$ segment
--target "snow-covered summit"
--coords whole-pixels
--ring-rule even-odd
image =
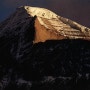
[[[49,19],[57,18],[59,16],[57,15],[53,12],[49,10],[44,8],[36,7],[24,6],[24,7],[28,13],[32,16],[36,16],[34,15],[41,17]]]
[[[89,34],[90,29],[86,27],[79,24],[78,23],[66,18],[64,18],[47,9],[43,8],[37,7],[23,6],[23,7],[29,15],[33,17],[36,16],[37,16],[37,19],[35,21],[35,28],[36,28],[35,30],[36,34],[35,32],[36,41],[39,42],[40,42],[52,39],[68,39],[66,38],[73,39],[89,39],[90,37],[90,32]],[[51,34],[52,33],[54,34]]]

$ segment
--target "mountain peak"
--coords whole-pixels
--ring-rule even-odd
[[[87,40],[90,40],[90,29],[71,20],[57,15],[51,11],[46,9],[34,7],[25,6],[17,9],[15,13],[14,13],[8,18],[0,24],[0,90],[52,90],[90,90],[90,41]],[[39,42],[43,42],[44,43],[39,43]]]
[[[33,40],[35,43],[40,42],[45,42],[47,40],[54,40],[71,39],[81,39],[90,40],[90,29],[71,20],[60,16],[49,10],[44,8],[34,7],[26,6],[22,6],[21,8],[20,6],[18,10],[17,8],[17,11],[6,20],[2,23],[0,25],[1,30],[2,28],[2,32],[7,32],[7,31],[11,32],[15,32],[18,33],[18,31],[21,31],[22,32],[33,27],[34,34],[33,38],[35,39]],[[17,31],[16,29],[19,27],[20,29]],[[33,21],[33,25],[32,23]],[[12,26],[14,27],[11,27]]]

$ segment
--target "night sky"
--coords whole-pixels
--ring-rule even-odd
[[[59,15],[70,19],[75,21],[79,23],[88,27],[90,27],[90,0],[2,0],[0,3],[0,22],[7,18],[8,16],[14,12],[17,7],[25,5],[33,6],[37,7],[41,7],[46,8],[53,11],[54,12]]]

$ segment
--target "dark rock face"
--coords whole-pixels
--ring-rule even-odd
[[[0,84],[1,90],[6,90],[10,89],[19,90],[26,90],[30,89],[31,90],[35,90],[39,89],[40,90],[44,89],[51,90],[74,90],[80,89],[81,90],[89,90],[90,88],[90,46],[90,42],[82,40],[71,40],[53,41],[46,41],[45,43],[31,44],[33,43],[28,44],[29,42],[26,43],[26,46],[19,52],[21,53],[19,59],[10,52],[11,50],[11,46],[12,45],[8,44],[6,39],[1,42],[6,42],[2,45],[6,45],[0,48]],[[17,50],[13,48],[15,52]],[[16,43],[15,41],[13,44]],[[16,52],[15,54],[17,54]]]
[[[9,21],[8,22],[9,19],[0,24],[0,90],[46,90],[90,90],[90,41],[78,39],[74,39],[54,40],[48,40],[44,42],[41,42],[34,44],[33,43],[35,31],[35,27],[34,27],[36,16],[34,17],[28,17],[28,20],[26,17],[28,16],[27,13],[23,19],[22,19],[20,19],[19,25],[16,25],[17,24],[17,20],[15,24],[15,21],[16,19],[12,17],[12,23],[8,23]],[[22,10],[22,12],[13,15],[17,16],[25,11]],[[11,25],[11,29],[10,27],[7,27]],[[23,20],[24,19],[25,20],[23,23]],[[14,27],[14,23],[16,26]]]

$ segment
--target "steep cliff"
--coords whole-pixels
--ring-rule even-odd
[[[17,90],[90,90],[90,38],[90,29],[75,22],[66,18],[57,15],[51,11],[43,8],[31,7],[27,6],[23,6],[23,7],[18,8],[15,13],[11,15],[11,16],[1,23],[0,24],[0,90],[10,90],[8,89]]]

